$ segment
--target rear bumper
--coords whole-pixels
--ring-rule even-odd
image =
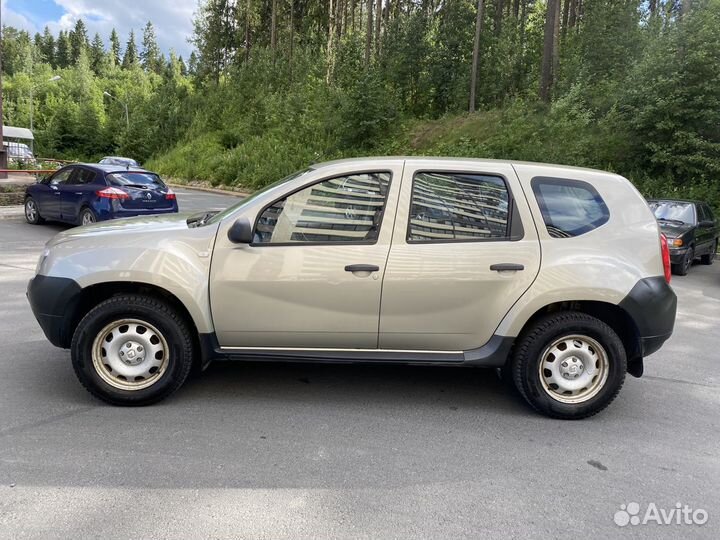
[[[677,298],[673,290],[661,275],[638,281],[631,291],[619,304],[632,318],[638,330],[642,349],[641,356],[646,356],[659,350],[663,344],[673,333],[677,307]]]
[[[164,208],[147,208],[127,209],[122,207],[120,201],[105,199],[93,208],[99,220],[106,220],[132,217],[178,213],[178,208],[177,202],[170,207]]]
[[[65,315],[72,312],[81,292],[80,286],[73,279],[40,275],[36,275],[28,283],[27,295],[31,308],[40,326],[48,340],[57,347],[68,348],[71,340],[69,320]]]

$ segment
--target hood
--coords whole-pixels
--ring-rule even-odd
[[[689,231],[695,227],[691,224],[683,223],[683,224],[672,222],[657,221],[661,232],[669,238],[675,238],[681,236]]]
[[[186,213],[174,213],[159,215],[126,218],[100,222],[85,226],[75,227],[59,233],[47,243],[48,247],[70,240],[103,236],[112,237],[118,235],[124,235],[136,233],[162,233],[177,230],[188,230],[187,218],[194,214]]]

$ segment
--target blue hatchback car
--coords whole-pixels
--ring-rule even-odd
[[[157,174],[140,168],[98,164],[73,164],[62,168],[43,180],[27,187],[25,198],[25,216],[28,223],[37,224],[47,220],[61,221],[81,225],[117,218],[178,212],[176,196]]]

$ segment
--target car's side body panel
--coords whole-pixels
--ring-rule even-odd
[[[213,332],[208,291],[208,278],[212,252],[217,226],[190,228],[176,214],[166,219],[162,216],[105,222],[65,231],[49,242],[47,251],[38,268],[38,274],[72,279],[82,290],[97,284],[120,283],[146,284],[161,288],[176,297],[186,307],[199,333]],[[183,234],[176,234],[180,229]],[[126,234],[132,230],[134,234]]]
[[[89,168],[80,166],[76,166],[70,179],[59,186],[61,197],[61,219],[66,222],[73,223],[77,222],[82,208],[87,207],[92,207],[97,198],[96,193],[97,189],[102,189],[103,175]]]
[[[547,232],[539,205],[530,190],[527,196],[542,245],[542,268],[530,292],[522,296],[507,314],[497,330],[500,335],[517,336],[527,321],[537,312],[546,306],[559,302],[582,301],[596,301],[618,305],[642,278],[664,275],[660,254],[658,225],[645,201],[629,181],[617,175],[584,169],[560,168],[519,163],[514,166],[524,186],[529,186],[533,177],[550,176],[588,182],[599,192],[610,210],[610,218],[607,223],[594,230],[573,238],[554,238]]]
[[[213,317],[219,343],[223,347],[342,347],[372,349],[377,348],[379,311],[384,269],[390,247],[404,161],[378,159],[366,168],[345,164],[312,171],[284,187],[281,193],[266,193],[221,224],[215,246],[210,281],[210,293]],[[285,245],[261,244],[235,244],[228,239],[227,232],[235,220],[242,217],[255,224],[258,214],[275,201],[310,185],[346,174],[388,172],[391,177],[378,237],[374,243],[348,242]],[[379,269],[373,272],[350,272],[345,266],[358,264],[372,265]]]
[[[391,349],[470,350],[480,347],[490,340],[504,315],[535,280],[540,267],[540,245],[524,193],[511,164],[458,160],[453,162],[425,160],[411,161],[406,164],[391,248],[383,284],[379,347]],[[412,186],[415,175],[424,171],[439,173],[471,173],[504,179],[511,195],[510,206],[516,208],[514,219],[521,219],[523,234],[517,239],[487,239],[460,241],[442,241],[443,229],[439,228],[433,233],[440,237],[437,241],[418,243],[408,241]],[[459,199],[449,199],[447,203],[456,205],[453,211],[459,213],[473,213],[472,204]],[[508,263],[523,266],[521,271],[493,271],[491,265]]]

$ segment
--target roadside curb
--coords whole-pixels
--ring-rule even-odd
[[[170,187],[175,188],[192,190],[205,192],[217,194],[228,195],[238,197],[247,197],[251,192],[234,191],[217,188],[195,186],[182,184],[172,183],[167,183]]]
[[[0,206],[0,220],[20,218],[24,217],[24,209],[22,205],[16,206]]]

